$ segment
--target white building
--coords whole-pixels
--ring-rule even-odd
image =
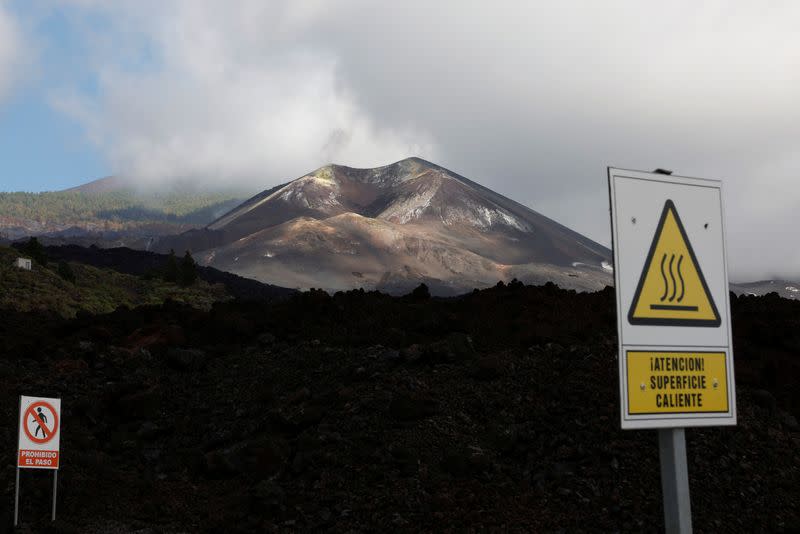
[[[32,268],[32,263],[31,259],[19,257],[16,261],[15,265],[19,268],[30,271]]]

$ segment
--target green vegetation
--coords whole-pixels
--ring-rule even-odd
[[[196,263],[188,250],[187,250],[180,265],[179,272],[179,281],[181,286],[188,287],[194,284],[198,277]]]
[[[46,266],[35,263],[31,272],[14,267],[14,262],[21,254],[13,249],[0,247],[0,309],[15,309],[23,311],[38,310],[51,310],[65,317],[73,317],[80,309],[93,313],[108,313],[122,305],[131,307],[148,304],[159,304],[168,299],[187,303],[202,309],[210,309],[213,302],[231,299],[222,284],[210,285],[202,280],[195,279],[191,284],[185,286],[167,282],[159,278],[138,277],[73,262]]]
[[[163,280],[170,283],[177,283],[179,278],[179,270],[174,250],[170,250],[170,253],[167,259],[165,267],[164,266]]]
[[[150,271],[143,276],[148,280],[160,279],[167,283],[178,284],[182,287],[188,287],[194,285],[198,278],[197,265],[189,251],[186,252],[183,258],[179,263],[176,257],[174,250],[171,250],[163,266],[159,269]]]
[[[63,279],[69,282],[75,283],[76,279],[74,272],[69,263],[65,261],[59,261],[57,273]]]
[[[191,193],[179,192],[137,194],[134,190],[102,193],[87,193],[72,191],[34,193],[20,192],[0,192],[0,218],[9,221],[33,221],[43,225],[54,222],[67,223],[111,221],[122,223],[128,221],[167,222],[194,224],[206,224],[224,211],[233,207],[245,196],[239,192]]]
[[[31,237],[20,249],[20,253],[25,256],[29,257],[40,265],[46,267],[48,263],[48,258],[45,250],[43,246],[36,237]]]

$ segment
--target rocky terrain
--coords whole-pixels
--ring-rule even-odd
[[[402,298],[360,291],[329,295],[315,290],[272,302],[228,302],[203,312],[174,302],[67,320],[45,313],[4,312],[0,328],[0,442],[0,494],[8,505],[0,508],[0,532],[11,523],[18,393],[63,398],[62,470],[59,475],[59,520],[49,526],[50,479],[45,472],[22,473],[22,532],[264,532],[309,531],[375,532],[553,531],[568,532],[658,531],[663,528],[656,432],[619,430],[614,291],[583,293],[514,282],[453,299],[432,299],[422,287]],[[732,298],[739,424],[732,428],[689,429],[687,435],[694,526],[697,532],[793,532],[800,529],[800,359],[800,302],[770,296]]]
[[[358,169],[330,164],[295,180],[260,193],[202,229],[193,230],[179,236],[161,238],[154,243],[154,250],[191,250],[202,263],[262,281],[288,287],[336,290],[363,287],[398,294],[406,293],[424,281],[435,295],[453,295],[494,285],[498,280],[518,279],[538,283],[553,281],[564,287],[597,291],[611,282],[610,250],[530,209],[456,173],[418,158],[410,158],[375,169]]]

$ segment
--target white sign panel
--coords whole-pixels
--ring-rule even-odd
[[[20,396],[18,455],[18,468],[59,469],[60,446],[61,404],[60,399]]]
[[[736,425],[736,414],[728,284],[721,186],[719,181],[609,168],[609,180],[619,343],[619,366],[622,429]]]

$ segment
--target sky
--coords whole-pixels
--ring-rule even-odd
[[[129,176],[146,185],[187,179],[207,184],[240,184],[256,191],[293,179],[329,162],[368,168],[417,155],[471,178],[606,245],[610,244],[606,166],[651,170],[661,166],[678,174],[723,180],[731,280],[738,281],[772,277],[800,278],[800,180],[800,31],[800,2],[681,1],[663,2],[496,1],[252,0],[0,0],[0,190],[57,190],[111,174]]]

